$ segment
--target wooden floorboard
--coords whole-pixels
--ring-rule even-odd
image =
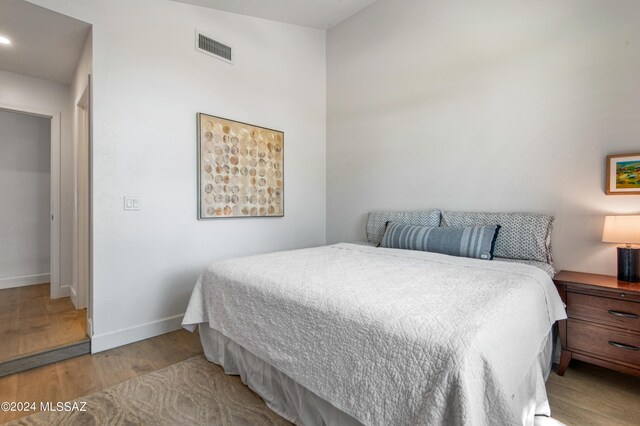
[[[69,297],[65,297],[53,300],[49,298],[50,284],[40,284],[36,285],[0,290],[0,356],[0,363],[5,360],[14,358],[82,341],[87,339],[86,328],[86,309],[76,310]]]
[[[640,422],[640,378],[620,373],[589,364],[577,361],[573,361],[563,377],[552,372],[547,383],[547,391],[551,406],[552,417],[569,425],[629,425],[637,426]]]
[[[67,401],[87,395],[144,374],[164,368],[202,353],[202,348],[197,334],[181,330],[93,355],[84,355],[27,371],[0,378],[0,401],[34,401],[38,403],[42,401]],[[0,412],[0,424],[29,414],[13,412]]]
[[[93,355],[85,355],[28,371],[0,378],[0,401],[67,401],[87,395],[144,374],[155,371],[202,353],[202,348],[197,333],[192,334],[185,329]],[[553,417],[571,426],[606,425],[637,425],[640,418],[640,379],[574,360],[563,378],[552,372],[547,387]],[[30,413],[0,413],[0,424]]]

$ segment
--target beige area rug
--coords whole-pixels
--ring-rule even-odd
[[[41,412],[13,421],[7,425],[269,425],[292,425],[267,408],[263,400],[242,383],[239,377],[226,375],[221,367],[209,362],[201,355],[152,373],[138,377],[85,397],[78,398],[76,402],[86,402],[86,412]]]

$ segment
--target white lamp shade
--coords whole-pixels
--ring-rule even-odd
[[[627,216],[606,216],[605,221],[602,240],[604,242],[634,244],[640,243],[640,215],[631,215]]]

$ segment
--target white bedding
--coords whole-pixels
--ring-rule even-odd
[[[368,247],[350,244],[337,245],[228,260],[214,263],[203,272],[194,290],[183,324],[189,326],[206,323],[336,407],[365,424],[377,425],[430,424],[523,424],[508,403],[535,360],[553,323],[566,317],[563,305],[548,274],[533,266],[454,257],[431,253]]]

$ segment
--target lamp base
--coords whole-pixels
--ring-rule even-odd
[[[640,282],[640,248],[617,247],[618,271],[618,280],[628,282],[634,282],[632,283]]]

